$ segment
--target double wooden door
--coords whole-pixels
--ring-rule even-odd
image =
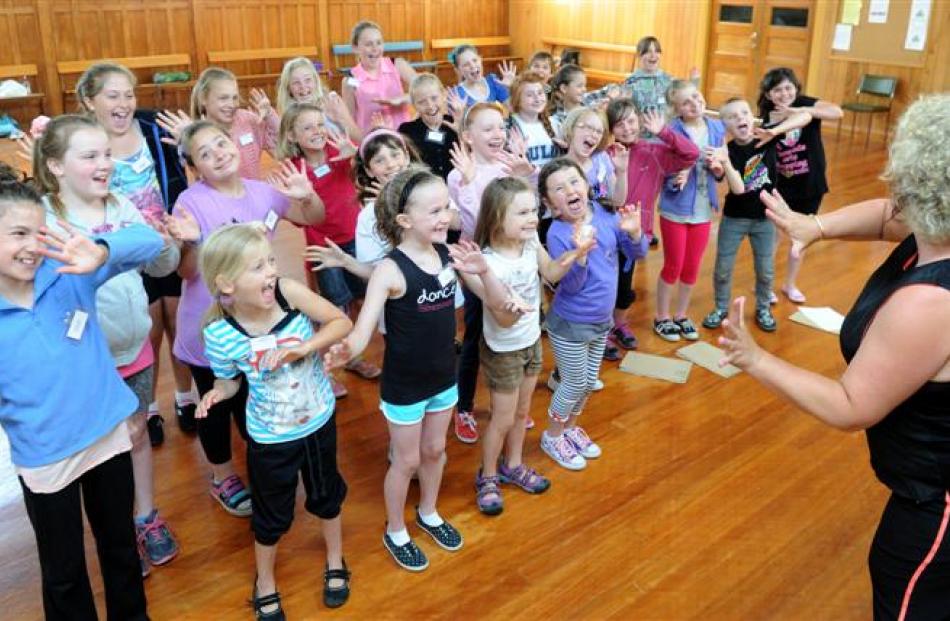
[[[730,97],[746,97],[755,109],[759,83],[765,72],[776,67],[787,67],[792,69],[803,84],[806,80],[814,15],[814,0],[714,0],[711,13],[709,44],[704,82],[706,98],[710,107],[717,108]]]

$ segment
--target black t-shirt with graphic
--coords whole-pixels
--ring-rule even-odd
[[[821,119],[813,118],[805,127],[787,132],[783,138],[775,140],[777,159],[775,184],[782,195],[794,210],[797,201],[812,200],[828,192],[826,176],[826,160],[821,135]],[[792,103],[792,107],[813,107],[818,100],[804,95],[799,95]],[[765,107],[766,115],[772,106]],[[778,123],[768,123],[766,127],[773,126]]]
[[[765,207],[758,195],[763,190],[772,191],[776,175],[776,149],[775,144],[781,136],[760,147],[755,146],[757,141],[754,137],[748,144],[740,144],[734,139],[729,142],[727,148],[730,161],[741,177],[744,185],[744,192],[740,194],[728,193],[726,197],[723,212],[725,216],[740,218],[765,219]]]

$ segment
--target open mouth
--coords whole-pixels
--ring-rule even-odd
[[[116,110],[111,113],[111,119],[118,124],[122,124],[127,123],[131,116],[131,112],[128,110]]]
[[[276,279],[270,280],[263,286],[261,291],[263,300],[266,302],[273,302],[275,298]]]
[[[215,165],[214,170],[218,172],[226,171],[234,161],[235,157],[229,154],[230,155],[223,156],[221,160]]]
[[[18,254],[14,259],[17,264],[22,266],[27,269],[33,269],[39,264],[39,259],[37,255],[27,252],[29,253]]]
[[[497,152],[503,149],[505,144],[504,138],[499,140],[491,140],[486,144],[492,152]]]

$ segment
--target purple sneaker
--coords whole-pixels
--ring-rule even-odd
[[[570,441],[581,456],[586,459],[594,459],[600,457],[602,453],[600,447],[590,439],[586,432],[578,426],[566,428],[563,435]]]

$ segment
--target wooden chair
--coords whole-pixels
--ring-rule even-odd
[[[884,139],[886,143],[889,130],[890,113],[898,82],[896,77],[863,74],[861,78],[856,93],[857,100],[845,102],[841,105],[842,110],[850,111],[854,114],[849,141],[853,140],[854,132],[858,119],[858,114],[864,113],[868,114],[868,119],[865,148],[868,147],[873,116],[878,113],[884,113],[886,120]],[[886,105],[878,103],[866,103],[859,98],[863,95],[886,100]],[[836,134],[836,138],[840,137],[842,122],[839,122]]]

